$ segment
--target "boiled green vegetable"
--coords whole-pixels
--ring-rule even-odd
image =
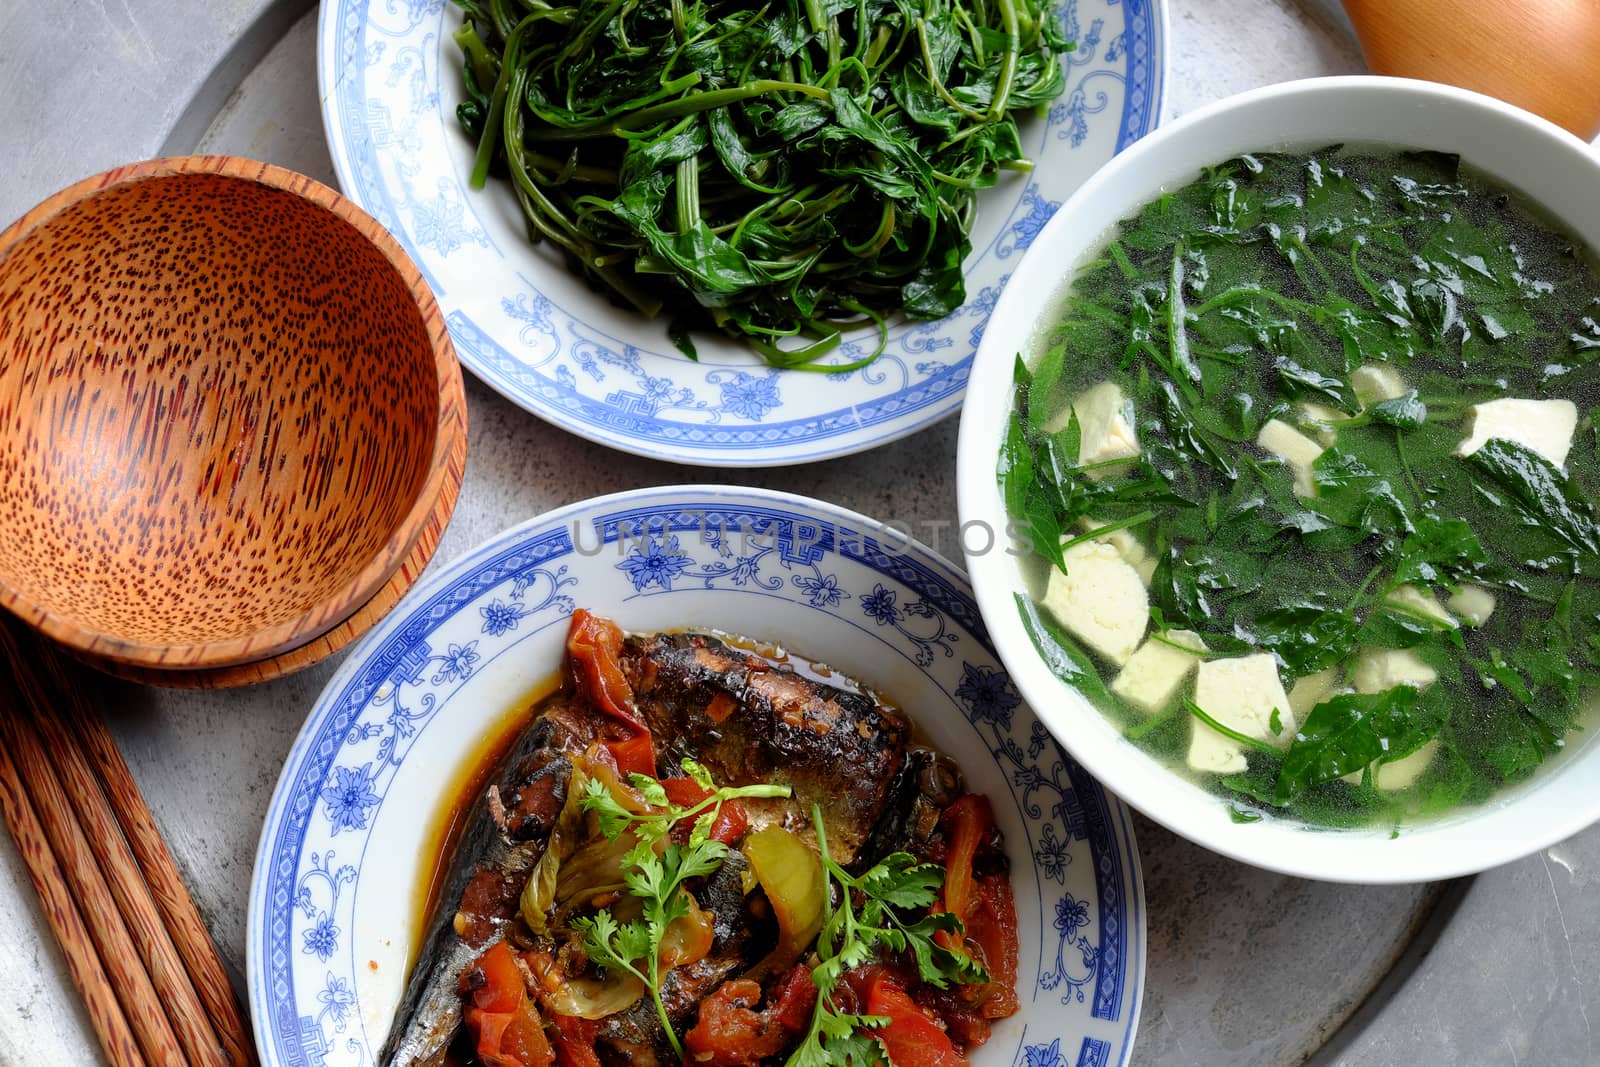
[[[846,326],[883,321],[901,311],[920,320],[946,316],[965,300],[962,270],[977,190],[993,185],[1002,169],[1027,169],[1014,116],[1055,98],[1065,86],[1059,55],[1069,47],[1045,0],[780,0],[761,6],[722,0],[639,3],[634,0],[456,0],[468,15],[458,34],[467,94],[457,116],[478,145],[471,183],[480,188],[492,172],[509,178],[532,238],[559,247],[575,268],[645,314],[670,313],[680,347],[693,354],[685,329],[707,325],[748,341],[774,366],[837,371],[850,365],[820,363]]]

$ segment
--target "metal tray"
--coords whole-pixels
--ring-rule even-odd
[[[1136,1064],[1600,1064],[1587,1010],[1600,1019],[1600,907],[1590,885],[1600,867],[1600,829],[1477,879],[1420,886],[1350,887],[1288,879],[1222,860],[1141,819],[1139,832],[1149,900],[1149,978]],[[0,142],[12,147],[13,184],[0,193],[0,216],[10,217],[81,174],[133,158],[198,151],[239,154],[281,164],[332,184],[314,78],[314,21],[307,0],[222,0],[210,6],[126,3],[61,12],[36,9],[7,20],[10,40],[0,44],[0,85],[16,101],[51,83],[48,102],[0,116]],[[115,731],[226,956],[242,973],[243,915],[258,828],[279,766],[313,697],[333,671],[331,663],[277,682],[223,694],[161,691],[107,682],[101,699],[122,710]],[[471,453],[460,505],[436,559],[445,563],[490,534],[559,503],[624,487],[703,479],[709,474],[610,452],[549,427],[469,379]],[[1173,50],[1169,114],[1260,83],[1361,69],[1359,57],[1330,0],[1171,0]],[[954,419],[869,454],[795,470],[756,472],[739,480],[817,495],[864,512],[899,520],[947,554],[954,554]],[[0,945],[0,985],[15,1003],[0,1015],[0,1065],[89,1060],[94,1045],[14,856],[0,846],[0,920],[17,933]]]

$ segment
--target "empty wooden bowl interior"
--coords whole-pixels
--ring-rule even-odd
[[[411,549],[431,501],[422,499],[437,457],[444,358],[454,372],[454,356],[415,269],[367,216],[347,220],[328,206],[342,199],[322,186],[276,167],[159,160],[150,174],[113,171],[103,187],[60,193],[0,237],[0,594],[7,606],[62,641],[104,657],[163,668],[245,663],[308,641],[372,596]]]

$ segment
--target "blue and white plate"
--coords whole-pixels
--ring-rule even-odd
[[[1131,816],[1061,751],[1017,694],[990,647],[964,573],[926,548],[855,514],[805,498],[759,490],[718,487],[666,487],[600,498],[555,511],[491,540],[418,588],[358,646],[319,698],[289,756],[265,821],[250,898],[247,965],[251,1006],[264,1067],[370,1067],[387,1033],[412,953],[418,896],[430,869],[420,842],[485,737],[557,671],[570,612],[585,606],[635,631],[708,626],[770,640],[869,683],[907,710],[935,745],[960,758],[971,788],[990,796],[1008,845],[1019,917],[1021,1013],[1000,1024],[974,1060],[981,1067],[1098,1067],[1127,1063],[1139,1013],[1145,966],[1145,904]]]
[[[1011,267],[1056,207],[1113,154],[1152,129],[1160,115],[1166,47],[1165,0],[1065,0],[1058,15],[1078,48],[1064,57],[1068,89],[1044,119],[1025,126],[1024,145],[1038,165],[1031,175],[1009,175],[982,196],[967,270],[969,302],[945,321],[896,324],[886,354],[873,365],[844,376],[774,372],[740,345],[718,336],[696,337],[702,361],[690,364],[669,344],[663,324],[619,309],[571,274],[554,250],[530,245],[512,193],[502,182],[477,192],[467,186],[474,148],[454,118],[462,95],[459,52],[450,38],[462,15],[443,0],[322,0],[317,59],[320,96],[331,156],[344,192],[395,233],[438,297],[462,363],[515,403],[583,437],[640,455],[714,466],[771,466],[823,459],[874,447],[931,424],[959,407],[978,340]],[[842,361],[870,352],[875,332],[852,335],[837,358]]]

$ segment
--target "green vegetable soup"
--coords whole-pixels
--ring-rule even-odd
[[[1513,195],[1444,154],[1380,154],[1333,148],[1306,155],[1244,155],[1148,205],[1075,278],[1028,361],[1017,360],[1014,411],[998,467],[1007,508],[1029,544],[1029,591],[1017,604],[1044,659],[1148,751],[1232,799],[1237,820],[1282,814],[1326,825],[1393,824],[1484,800],[1505,784],[1524,779],[1578,738],[1600,680],[1600,286],[1591,254]]]

